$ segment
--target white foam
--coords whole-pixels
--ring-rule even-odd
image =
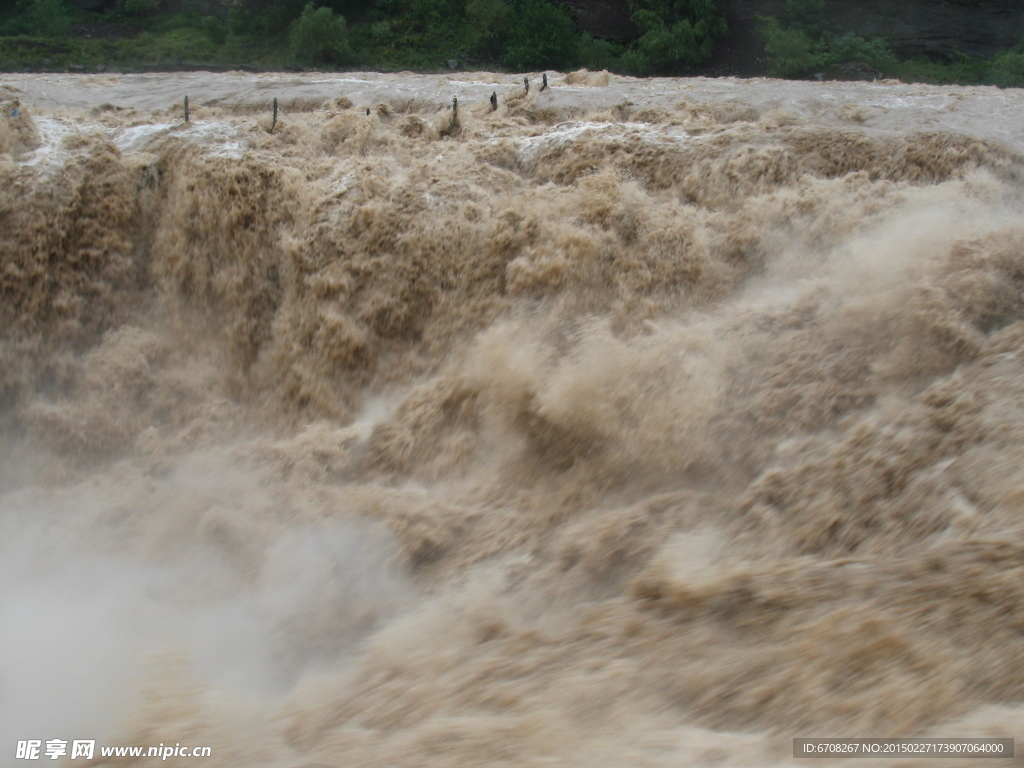
[[[683,129],[676,126],[661,126],[635,122],[619,123],[582,122],[562,122],[546,133],[537,136],[518,139],[516,145],[521,160],[527,163],[535,161],[539,155],[550,150],[566,146],[585,136],[596,135],[609,140],[639,140],[654,143],[681,143],[693,139],[692,135]]]
[[[77,132],[77,127],[73,121],[64,117],[35,117],[34,121],[41,141],[41,146],[25,157],[24,164],[31,166],[39,166],[60,165],[65,161],[69,153],[64,148],[64,142],[67,136]]]
[[[243,154],[243,145],[238,136],[238,129],[227,123],[216,121],[197,121],[184,126],[173,123],[158,123],[137,125],[120,131],[114,138],[114,143],[122,152],[129,153],[145,151],[152,141],[173,133],[182,138],[202,145],[210,156],[239,158]]]
[[[123,152],[134,152],[141,151],[155,136],[168,133],[174,126],[170,123],[154,123],[132,126],[121,131],[114,137],[114,144]]]

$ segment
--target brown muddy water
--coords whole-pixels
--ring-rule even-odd
[[[546,92],[513,76],[192,74],[129,76],[4,75],[0,82],[0,625],[0,748],[5,766],[19,739],[91,739],[113,745],[211,745],[211,759],[168,759],[163,766],[584,767],[768,766],[789,764],[793,736],[1024,736],[1024,93],[983,88],[724,80],[636,80],[599,73],[550,74]],[[150,766],[153,758],[96,760],[89,765]],[[271,134],[270,100],[282,107]]]

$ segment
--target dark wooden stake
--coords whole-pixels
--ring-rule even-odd
[[[540,89],[540,91],[544,91],[548,86],[548,82],[546,72],[542,74],[542,85]]]
[[[278,102],[277,98],[274,98],[273,103],[273,113],[272,124],[269,132],[272,134],[276,126],[277,119],[278,113]]]
[[[190,122],[189,103],[187,94],[184,98],[184,119],[186,123]]]
[[[458,101],[457,97],[453,97],[452,109],[452,113],[451,124],[452,128],[459,128]]]
[[[530,86],[529,81],[527,77],[524,77],[524,79],[525,93],[528,94]]]

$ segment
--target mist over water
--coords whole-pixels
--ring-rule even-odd
[[[21,98],[21,118],[0,118],[0,750],[24,739],[97,739],[106,744],[212,746],[208,766],[759,766],[788,764],[793,736],[1017,736],[1024,721],[1024,468],[1024,197],[1021,193],[1024,95],[987,88],[623,78],[579,71],[523,94],[521,75],[288,75],[4,76],[0,98]],[[272,134],[268,102],[277,96],[283,109]],[[182,124],[178,99],[189,93],[192,123]]]

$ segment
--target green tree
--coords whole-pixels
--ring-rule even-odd
[[[221,45],[226,41],[229,31],[227,26],[220,20],[213,16],[206,16],[202,18],[201,26],[203,30],[215,45]]]
[[[290,31],[293,22],[299,18],[310,0],[241,0],[231,10],[235,12],[233,24],[229,18],[233,34],[256,34],[272,38],[284,36]],[[326,0],[314,3],[318,7],[322,6],[334,11],[339,9],[333,6],[342,4],[342,0]]]
[[[48,37],[62,36],[69,35],[71,28],[71,22],[69,10],[64,0],[32,0],[23,16],[27,27],[25,31],[29,34]]]
[[[769,64],[768,74],[774,77],[789,78],[805,77],[812,74],[822,67],[820,46],[808,32],[800,28],[783,26],[776,18],[760,16],[758,34],[764,44]]]
[[[758,34],[765,46],[765,51],[769,64],[768,75],[786,78],[803,78],[841,64],[865,65],[884,73],[894,73],[899,67],[898,60],[886,42],[880,38],[866,39],[852,33],[836,36],[825,33],[815,36],[802,26],[788,26],[771,17],[760,17]]]
[[[236,36],[242,36],[250,34],[255,30],[255,19],[251,11],[242,4],[237,4],[229,10],[227,17],[227,27],[230,34]]]
[[[987,79],[991,84],[1003,87],[1024,87],[1024,54],[1018,50],[1012,49],[1000,52],[992,61],[989,75]]]
[[[824,0],[786,0],[786,14],[791,26],[798,27],[812,35],[819,34],[824,30],[825,22],[825,5]]]
[[[296,60],[313,64],[342,64],[349,60],[351,53],[346,22],[344,17],[325,7],[317,8],[313,2],[309,2],[304,8],[301,15],[292,23],[289,34],[290,52]]]
[[[827,50],[824,56],[826,65],[849,63],[856,64],[865,64],[877,70],[884,72],[892,72],[898,65],[898,60],[886,42],[880,38],[866,39],[855,34],[849,32],[841,36],[826,38],[827,44]]]
[[[577,44],[577,59],[581,65],[591,70],[616,69],[619,64],[620,47],[606,40],[596,38],[588,33],[584,33],[580,37]]]
[[[576,31],[574,21],[565,7],[541,0],[525,0],[518,8],[511,23],[501,59],[504,65],[517,70],[525,70],[545,68],[558,68],[572,63],[575,52]]]
[[[720,0],[630,0],[630,9],[634,17],[640,12],[649,12],[660,18],[669,28],[680,21],[688,21],[698,34],[716,37],[726,33],[726,27],[724,19],[720,12]]]
[[[512,8],[506,0],[467,0],[465,7],[465,22],[469,46],[474,51],[488,57],[497,57],[508,34],[509,23],[512,16]]]
[[[718,0],[630,0],[633,21],[642,34],[623,58],[623,64],[630,70],[642,75],[658,73],[681,74],[709,58],[715,41],[727,32],[726,20],[719,14]]]
[[[699,31],[689,20],[680,20],[670,25],[652,11],[639,11],[633,14],[634,21],[643,33],[623,58],[623,63],[627,69],[641,75],[660,73],[669,74],[680,74],[710,57],[713,41],[712,37]]]

